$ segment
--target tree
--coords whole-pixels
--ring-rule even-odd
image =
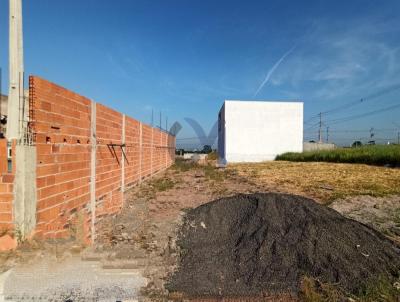
[[[212,147],[209,145],[204,145],[202,152],[207,154],[212,152]]]

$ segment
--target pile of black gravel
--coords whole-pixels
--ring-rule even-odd
[[[177,243],[181,250],[180,262],[177,270],[168,282],[167,287],[170,291],[180,292],[190,296],[254,296],[284,292],[297,293],[303,276],[317,278],[320,282],[333,283],[344,290],[355,293],[367,283],[377,278],[388,278],[392,280],[399,277],[400,267],[400,250],[398,246],[370,227],[344,217],[334,210],[303,197],[291,195],[270,193],[264,194],[240,195],[211,202],[189,211],[185,218]]]

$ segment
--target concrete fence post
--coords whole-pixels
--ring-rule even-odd
[[[90,187],[90,199],[91,221],[91,237],[93,243],[95,240],[95,230],[96,208],[96,154],[97,148],[96,125],[96,104],[93,100],[91,103],[91,132],[90,136],[91,144],[91,154]]]
[[[141,183],[142,179],[142,124],[143,123],[139,122],[139,183]]]
[[[126,132],[125,134],[126,121],[126,117],[124,113],[122,116],[122,135],[121,160],[121,190],[123,194],[125,191],[125,157],[124,153],[126,153],[126,149],[125,145],[126,139],[125,140]]]
[[[168,166],[168,161],[167,159],[168,149],[169,151],[168,146],[168,134],[165,134],[165,141],[163,145],[164,145],[164,150],[165,164],[165,168],[169,167]]]
[[[154,140],[154,128],[151,128],[151,148],[150,155],[151,153],[150,160],[150,175],[154,174],[153,173],[153,156]]]
[[[14,184],[14,205],[13,209],[14,215],[14,222],[16,226],[16,229],[20,234],[23,239],[30,235],[34,230],[36,226],[36,210],[37,202],[36,179],[36,162],[37,155],[35,146],[17,145],[15,147],[15,163],[16,168]]]

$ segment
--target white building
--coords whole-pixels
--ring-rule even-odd
[[[303,102],[297,102],[239,101],[226,100],[223,105],[219,113],[218,130],[218,150],[220,163],[224,164],[235,162],[259,162],[269,160],[274,160],[276,156],[285,152],[302,152],[303,148]]]

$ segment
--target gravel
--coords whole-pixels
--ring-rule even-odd
[[[180,292],[188,296],[201,297],[246,297],[287,292],[296,294],[299,290],[301,281],[304,276],[313,277],[324,283],[332,283],[349,292],[355,293],[369,282],[381,277],[393,280],[399,277],[400,265],[400,247],[377,231],[366,225],[344,217],[334,210],[303,197],[285,194],[268,193],[264,194],[239,195],[216,200],[191,210],[186,214],[177,243],[180,249],[179,267],[167,282],[167,288],[172,292]]]

